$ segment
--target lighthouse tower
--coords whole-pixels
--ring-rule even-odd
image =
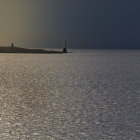
[[[66,45],[67,41],[65,38],[64,43],[65,47],[63,49],[63,53],[67,53],[67,43]]]

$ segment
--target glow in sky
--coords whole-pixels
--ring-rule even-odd
[[[18,46],[25,46],[27,47],[31,45],[33,48],[33,46],[37,47],[39,45],[41,46],[44,42],[50,39],[52,34],[49,34],[49,31],[50,25],[48,25],[50,21],[48,22],[47,23],[47,19],[50,20],[51,12],[51,6],[49,9],[50,4],[43,1],[31,0],[1,0],[0,3],[0,45],[8,45],[12,42],[13,42]]]

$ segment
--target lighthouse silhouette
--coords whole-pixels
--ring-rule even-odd
[[[65,38],[64,43],[65,47],[63,49],[63,53],[67,53],[67,43],[66,45],[67,41]]]

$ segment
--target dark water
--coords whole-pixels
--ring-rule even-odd
[[[0,54],[0,140],[45,140],[140,140],[140,51],[117,51],[91,50],[84,52],[85,51],[67,54],[56,54],[52,55],[44,54]]]

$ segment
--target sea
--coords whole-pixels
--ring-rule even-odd
[[[66,54],[0,54],[0,140],[140,140],[140,50],[73,50]]]

